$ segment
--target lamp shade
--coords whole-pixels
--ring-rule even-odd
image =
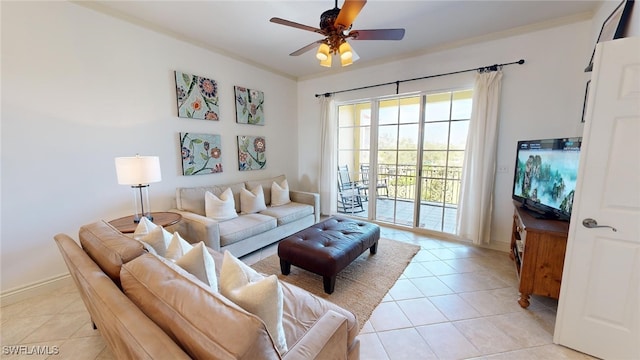
[[[320,61],[320,65],[326,67],[331,67],[332,65],[332,58],[333,57],[329,56],[325,59]]]
[[[351,59],[353,55],[352,50],[349,44],[346,41],[339,45],[339,51],[341,59],[342,60],[344,60]]]
[[[322,43],[319,47],[317,52],[316,55],[317,59],[321,61],[325,61],[329,56],[330,58],[330,48],[326,43]]]
[[[139,185],[152,183],[161,181],[161,174],[159,157],[155,156],[140,156],[138,155],[134,157],[119,157],[115,158],[115,162],[118,184],[123,185]]]

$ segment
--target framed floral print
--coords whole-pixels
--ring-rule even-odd
[[[204,174],[219,173],[223,171],[221,159],[221,136],[214,134],[206,134],[180,133],[180,142],[182,162],[183,175],[199,175]]]
[[[266,164],[266,145],[265,138],[261,136],[237,136],[238,148],[238,152],[239,170],[241,171],[256,170],[265,168]]]
[[[196,75],[192,75],[176,71],[175,74],[178,116],[184,118],[188,118],[218,121],[219,119],[218,90],[217,81]]]
[[[248,89],[243,87],[235,86],[236,119],[236,123],[258,125],[264,125],[264,93],[258,90]]]

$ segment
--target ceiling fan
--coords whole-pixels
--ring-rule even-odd
[[[360,12],[366,3],[366,0],[345,0],[342,9],[337,7],[337,0],[335,0],[335,7],[322,13],[320,17],[320,21],[319,28],[305,25],[276,17],[270,19],[271,22],[304,30],[315,32],[325,36],[325,38],[314,42],[299,49],[290,54],[290,56],[298,56],[314,48],[319,44],[318,50],[316,56],[320,61],[320,65],[324,66],[331,67],[331,63],[332,55],[339,54],[342,66],[349,65],[358,58],[347,41],[348,39],[357,40],[400,40],[404,37],[405,29],[383,29],[361,30],[352,30],[352,23]]]

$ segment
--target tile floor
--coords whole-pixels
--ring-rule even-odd
[[[362,360],[386,359],[592,359],[586,355],[552,343],[552,338],[557,302],[543,297],[533,297],[529,309],[522,309],[516,302],[518,295],[515,271],[507,253],[478,248],[454,242],[438,240],[396,229],[382,228],[382,237],[418,244],[422,248],[372,315],[360,334]],[[0,307],[0,342],[2,346],[0,357],[10,359],[114,359],[98,332],[91,328],[89,316],[73,284],[46,294]],[[276,247],[272,246],[242,258],[250,264],[275,253]],[[37,346],[46,353],[41,355],[27,354],[11,354],[11,345],[24,345],[29,350]]]

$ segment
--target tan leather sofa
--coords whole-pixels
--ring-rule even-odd
[[[122,359],[359,359],[358,322],[352,313],[290,284],[281,282],[284,295],[283,324],[289,351],[279,355],[273,340],[262,321],[219,294],[173,263],[147,253],[141,243],[124,235],[103,220],[80,228],[79,237],[82,248],[71,238],[63,233],[54,237],[90,315],[93,322],[116,357]],[[207,249],[214,257],[218,276],[222,260],[222,253]]]

